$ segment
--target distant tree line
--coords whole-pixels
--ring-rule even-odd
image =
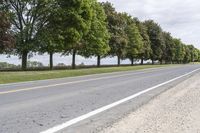
[[[12,64],[5,62],[0,62],[0,71],[1,69],[12,68],[18,68],[20,66],[13,64]]]
[[[157,60],[161,63],[187,63],[200,60],[200,51],[192,45],[186,45],[179,39],[173,38],[170,33],[163,31],[159,24],[158,24],[152,20],[149,20],[142,22],[126,13],[120,13],[116,11],[112,4],[108,2],[102,3],[97,2],[97,0],[1,0],[0,5],[0,54],[4,54],[7,53],[17,55],[22,59],[22,64],[21,66],[24,71],[27,67],[27,59],[35,52],[42,53],[48,53],[50,61],[50,69],[53,69],[53,57],[54,53],[61,53],[64,55],[72,54],[72,69],[76,67],[75,59],[77,54],[87,58],[97,56],[97,66],[101,66],[101,59],[110,56],[110,57],[117,56],[119,66],[122,59],[129,59],[132,65],[136,59],[140,59],[142,65],[145,60],[152,60],[153,65]]]

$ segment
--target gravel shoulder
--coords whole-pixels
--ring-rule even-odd
[[[171,89],[165,92],[149,102],[149,103],[143,106],[123,119],[117,122],[110,127],[105,129],[100,133],[158,133],[200,133],[200,73],[197,73],[192,77],[188,79]]]

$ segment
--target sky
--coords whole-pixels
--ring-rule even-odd
[[[122,12],[126,12],[135,17],[137,17],[142,21],[149,19],[152,19],[159,23],[164,30],[170,32],[174,37],[179,38],[185,43],[188,44],[192,44],[196,46],[196,47],[200,49],[200,1],[198,0],[99,0],[99,2],[105,2],[107,1],[112,2],[117,11]]]
[[[131,15],[135,17],[137,17],[142,21],[149,19],[152,19],[159,23],[164,30],[171,33],[174,37],[179,38],[185,43],[188,44],[192,44],[198,48],[200,49],[200,1],[198,0],[97,0],[100,2],[104,2],[108,1],[112,3],[118,12],[126,12]],[[70,64],[71,62],[71,58],[70,56],[66,57],[63,57],[58,54],[57,53],[54,57],[55,62],[53,63],[56,64],[61,63]],[[7,58],[5,55],[1,55],[0,58],[0,62],[5,61],[10,63],[19,64],[20,64],[21,61],[15,56],[11,56],[11,58]],[[35,55],[30,59],[28,60],[34,61],[38,61],[42,62],[46,65],[48,65],[48,55],[38,56],[40,55]],[[77,64],[79,64],[83,62],[85,64],[92,64],[90,65],[96,64],[96,58],[85,59],[79,56],[77,58]],[[107,58],[102,61],[103,64],[116,64],[117,59],[115,58]],[[129,61],[127,60],[122,63],[126,64],[130,62]]]

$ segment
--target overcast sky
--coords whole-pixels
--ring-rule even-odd
[[[181,39],[184,43],[191,44],[195,45],[196,47],[200,48],[200,1],[198,0],[98,0],[101,2],[109,1],[109,2],[113,3],[116,10],[122,12],[126,12],[135,17],[137,17],[141,20],[152,19],[159,23],[165,31],[171,32],[173,36]]]
[[[195,46],[200,49],[200,2],[199,0],[98,0],[99,2],[103,2],[108,1],[114,4],[114,6],[118,12],[126,12],[135,17],[137,17],[141,20],[152,19],[159,23],[165,31],[171,32],[173,36],[181,39],[184,43],[196,45]],[[59,54],[55,55],[55,64],[60,63],[70,64],[71,62],[71,57],[62,57],[61,58]],[[6,56],[0,56],[0,62],[3,61],[10,62],[8,63],[20,64],[21,61],[16,57],[12,56],[12,58],[6,58]],[[30,59],[30,60],[34,61],[38,61],[42,62],[47,65],[49,60],[47,55],[43,56],[39,56],[37,55]],[[86,64],[95,64],[96,62],[96,58],[89,59],[85,59],[81,57],[77,56],[77,64],[81,64],[79,63],[83,62]],[[103,64],[112,64],[116,63],[116,58],[112,58],[114,59],[105,59],[103,60]],[[129,63],[129,61],[125,61],[124,63]]]

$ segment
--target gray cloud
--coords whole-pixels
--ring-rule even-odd
[[[113,3],[117,11],[122,12],[126,12],[130,14],[135,17],[137,17],[141,20],[152,19],[159,23],[163,28],[166,31],[171,32],[174,37],[181,38],[185,43],[189,44],[193,44],[197,47],[200,48],[200,44],[199,40],[200,36],[200,13],[199,15],[200,9],[200,1],[196,0],[144,0],[108,0],[109,2]],[[103,2],[107,1],[107,0],[100,0],[98,1]]]

